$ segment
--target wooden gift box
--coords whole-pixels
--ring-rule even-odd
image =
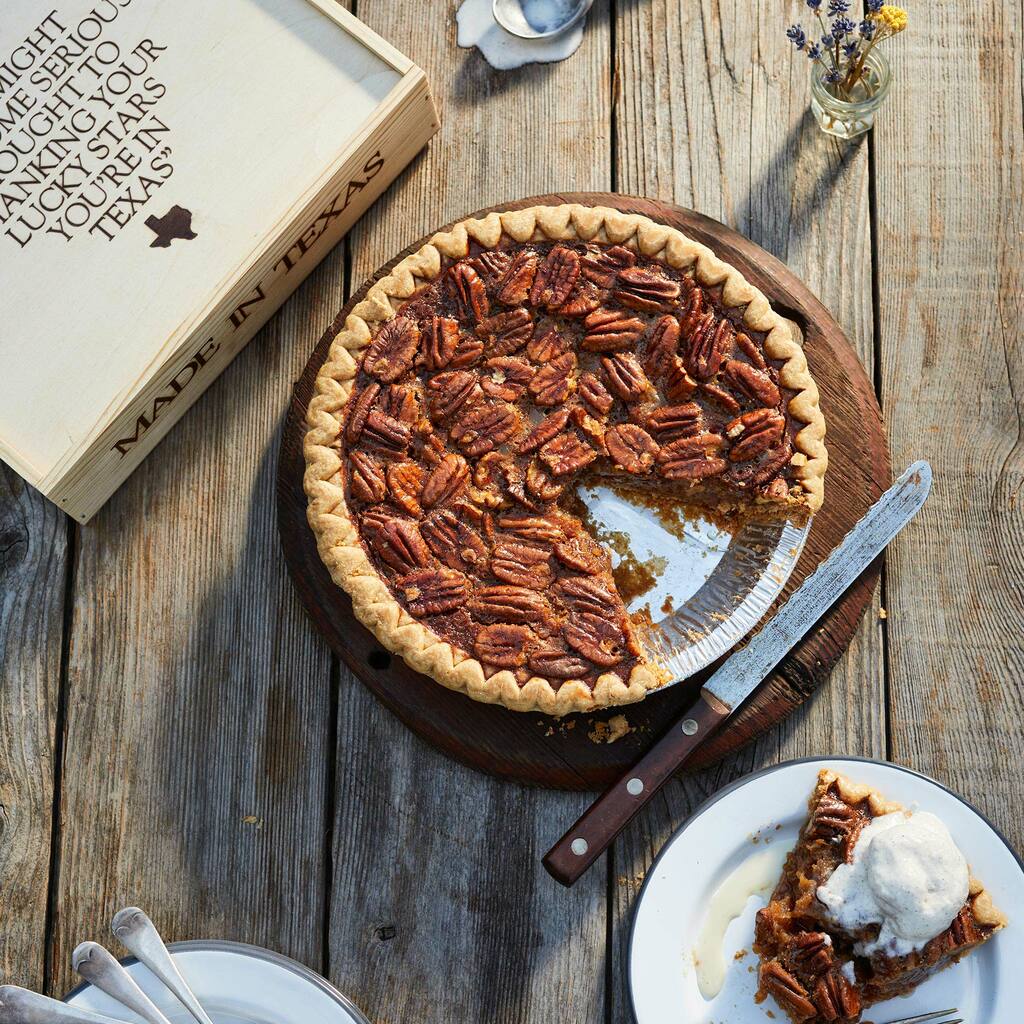
[[[84,522],[95,512],[440,126],[422,70],[330,0],[9,0],[0,23],[0,457],[76,519]]]

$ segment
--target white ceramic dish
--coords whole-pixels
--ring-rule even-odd
[[[188,941],[168,945],[180,971],[215,1024],[370,1024],[357,1007],[322,978],[299,963],[265,949],[226,941]],[[136,982],[173,1024],[194,1024],[193,1018],[145,966],[130,958],[122,962]],[[65,1002],[135,1024],[142,1024],[141,1019],[91,985],[83,985],[67,996]]]
[[[1006,841],[978,811],[934,780],[896,765],[854,758],[796,760],[747,777],[720,792],[703,805],[667,843],[648,873],[638,900],[630,938],[628,978],[633,1011],[638,1024],[766,1024],[788,1020],[771,1000],[755,1005],[757,959],[752,950],[754,916],[765,900],[754,895],[727,929],[724,940],[725,983],[717,997],[707,1002],[699,991],[693,953],[712,894],[747,859],[776,844],[790,850],[806,817],[806,805],[819,770],[827,766],[879,789],[884,795],[907,806],[934,812],[945,822],[978,878],[988,887],[997,905],[1011,917],[1009,927],[958,964],[934,976],[909,996],[871,1007],[865,1018],[881,1023],[954,1005],[968,1024],[999,1024],[1019,1019],[1024,1000],[1024,867]]]

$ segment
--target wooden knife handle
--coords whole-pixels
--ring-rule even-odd
[[[573,885],[606,849],[635,815],[723,722],[731,710],[709,693],[702,691],[700,698],[686,714],[643,756],[639,762],[593,803],[543,858],[545,869],[559,882],[567,887]]]

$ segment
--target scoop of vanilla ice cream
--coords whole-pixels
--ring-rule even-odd
[[[969,892],[969,873],[967,863],[941,820],[928,812],[897,812],[873,818],[862,830],[853,849],[851,861],[838,866],[826,882],[818,888],[817,895],[837,925],[853,933],[872,923],[881,925],[877,940],[858,944],[856,952],[867,957],[880,950],[889,955],[906,955],[921,948],[947,928],[964,904]]]

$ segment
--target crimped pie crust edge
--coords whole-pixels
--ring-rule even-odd
[[[306,419],[304,487],[308,498],[307,517],[317,539],[318,551],[334,582],[351,595],[355,615],[387,649],[401,656],[412,668],[475,699],[522,711],[534,710],[559,715],[635,702],[668,680],[653,664],[641,663],[632,669],[627,683],[612,671],[599,676],[592,690],[581,681],[568,680],[555,689],[547,679],[534,676],[522,687],[508,669],[486,676],[478,659],[443,640],[401,607],[369,560],[345,501],[342,460],[331,446],[338,440],[361,354],[372,338],[373,326],[389,320],[422,283],[434,282],[441,273],[443,257],[455,260],[468,256],[470,239],[487,249],[496,247],[504,233],[516,241],[590,241],[627,246],[680,270],[692,267],[699,282],[707,286],[721,285],[724,306],[743,309],[743,321],[749,328],[766,333],[765,352],[771,358],[785,361],[779,373],[782,385],[796,393],[789,403],[790,416],[804,425],[795,435],[792,463],[812,514],[821,506],[827,458],[824,419],[819,409],[817,389],[808,371],[805,356],[785,320],[772,310],[765,296],[706,247],[674,229],[642,216],[609,208],[567,204],[488,214],[485,218],[463,220],[399,262],[350,312],[317,376]]]
[[[869,785],[852,781],[844,775],[823,768],[818,774],[818,782],[811,800],[811,804],[834,783],[840,795],[845,802],[852,805],[867,801],[869,810],[873,817],[905,810],[901,804],[885,799],[879,792]],[[968,900],[975,918],[981,925],[998,929],[1004,927],[1008,922],[1006,915],[995,906],[989,892],[972,874],[969,880]]]

